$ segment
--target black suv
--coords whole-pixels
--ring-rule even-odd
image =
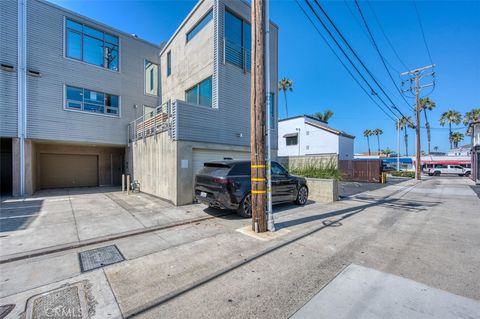
[[[250,161],[228,160],[205,163],[202,171],[195,176],[195,196],[197,200],[212,207],[237,210],[238,214],[243,217],[251,217],[251,176]],[[306,204],[308,197],[308,187],[305,179],[300,177],[289,175],[286,169],[276,162],[272,162],[272,200],[273,204],[285,202],[294,202],[299,205]]]

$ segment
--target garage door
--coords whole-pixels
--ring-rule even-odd
[[[204,163],[209,161],[229,159],[240,160],[250,160],[250,153],[248,152],[235,151],[219,150],[193,149],[193,162],[192,166],[194,175],[198,173],[203,167]]]
[[[97,155],[60,154],[40,154],[40,187],[44,189],[49,188],[77,187],[94,186],[98,186],[98,162]]]

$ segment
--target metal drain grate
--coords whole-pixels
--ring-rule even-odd
[[[125,260],[123,256],[115,245],[111,245],[82,252],[79,253],[79,257],[80,261],[81,271],[84,272],[92,270],[123,261]]]

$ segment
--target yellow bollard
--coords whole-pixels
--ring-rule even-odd
[[[382,172],[381,177],[381,183],[384,184],[386,183],[387,178],[387,174],[386,172]]]

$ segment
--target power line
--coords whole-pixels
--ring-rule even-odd
[[[323,8],[318,2],[317,0],[313,0],[316,4],[330,23],[334,28],[343,41],[354,55],[359,62],[382,92],[392,105],[392,108],[396,110],[402,117],[406,117],[398,108],[392,100],[389,95],[386,94],[386,92],[366,66],[355,51],[348,42],[332,20]],[[318,19],[320,19],[311,5],[310,5],[308,0],[306,2],[316,15]],[[327,31],[328,31],[332,38],[335,38],[331,34],[327,27],[322,23]],[[335,40],[335,41],[339,47],[339,43]],[[352,63],[350,59],[350,63]]]
[[[397,58],[405,69],[409,69],[404,62],[400,57],[400,56],[391,42],[389,38],[386,34],[378,17],[372,5],[370,0],[367,0],[367,4],[368,4],[380,29],[387,42]],[[401,73],[396,70],[394,70],[398,73]]]
[[[390,79],[400,94],[402,98],[407,105],[409,109],[409,111],[411,107],[409,103],[406,99],[393,77],[385,62],[385,59],[380,50],[377,44],[369,26],[362,11],[358,2],[358,0],[355,0],[355,3],[364,24],[378,54],[379,55],[383,65],[388,74]]]
[[[336,57],[348,73],[364,92],[381,111],[388,117],[393,121],[396,122],[396,119],[395,119],[383,109],[381,105],[377,104],[379,103],[373,99],[370,93],[367,92],[367,91],[361,84],[342,60],[339,55],[338,55],[330,44],[317,27],[316,25],[301,5],[300,6],[299,0],[296,0],[296,3],[313,26],[317,32],[327,45],[331,51]],[[369,88],[373,90],[371,87]]]
[[[389,106],[375,91],[363,75],[358,69],[342,47],[338,42],[331,32],[320,18],[317,13],[312,6],[307,0],[306,2],[310,9],[327,32],[349,62],[362,79],[367,85],[370,89],[373,95],[377,96],[377,97],[393,115],[396,119],[398,117],[397,116],[392,110]]]
[[[427,51],[429,59],[431,64],[434,64],[432,59],[431,55],[426,39],[423,26],[418,9],[415,0],[412,0],[412,2],[414,6],[418,22],[421,30],[423,41]]]
[[[350,14],[353,18],[356,23],[362,31],[362,32],[368,40],[372,45],[374,48],[374,45],[371,39],[365,30],[365,29],[362,25],[362,24],[358,18],[357,15],[355,15],[353,11],[350,7],[349,2],[346,0],[343,1],[344,4],[347,8]],[[398,73],[400,73],[400,71],[396,68],[385,58],[385,61],[388,65],[394,71]],[[392,92],[386,91],[390,93]]]

